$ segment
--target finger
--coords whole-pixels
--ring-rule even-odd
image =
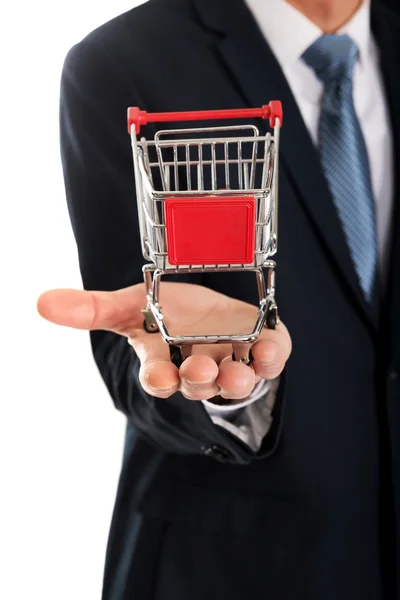
[[[204,355],[194,355],[186,359],[181,366],[179,372],[181,381],[180,386],[180,390],[185,397],[190,400],[208,400],[219,393],[219,387],[216,382],[219,372],[217,364],[211,357]]]
[[[265,335],[265,337],[257,341],[252,348],[253,361],[253,365],[256,375],[264,379],[273,379],[279,376],[283,370],[291,352],[292,347],[291,340],[286,328],[283,324],[279,324],[279,329],[273,330],[269,330]]]
[[[253,369],[242,363],[234,361],[230,357],[223,360],[219,367],[219,375],[217,379],[217,382],[220,388],[220,395],[224,398],[233,400],[246,398],[253,390],[255,383],[255,374]]]
[[[151,395],[161,398],[167,398],[179,390],[179,373],[177,367],[169,361],[151,361],[141,365],[139,372],[139,380],[144,390]]]
[[[144,287],[141,283],[134,286],[113,292],[86,291],[82,290],[62,289],[51,290],[43,293],[37,301],[37,308],[40,315],[44,318],[56,324],[84,330],[94,330],[98,329],[114,331],[118,333],[125,333],[124,328],[130,328],[141,327],[142,317],[140,310],[146,303]]]
[[[167,398],[179,390],[179,372],[176,366],[170,361],[168,345],[164,343],[159,334],[148,334],[142,329],[138,329],[133,336],[128,336],[128,341],[135,351],[140,361],[141,365],[139,372],[139,380],[144,390],[151,395],[161,398]]]

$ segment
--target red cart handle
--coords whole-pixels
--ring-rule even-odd
[[[275,127],[277,117],[282,125],[283,116],[282,105],[280,101],[272,101],[267,105],[265,105],[260,108],[248,109],[207,110],[201,111],[166,112],[164,113],[148,113],[139,109],[138,107],[132,107],[128,109],[128,132],[131,133],[131,127],[134,123],[137,136],[140,132],[141,126],[155,122],[188,121],[217,120],[220,119],[237,119],[258,118],[269,119],[271,128]]]

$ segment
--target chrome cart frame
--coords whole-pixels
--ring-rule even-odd
[[[270,259],[277,251],[278,219],[278,170],[279,136],[282,119],[281,102],[273,102],[259,109],[247,109],[174,113],[147,113],[136,108],[128,109],[128,129],[131,136],[142,253],[148,262],[143,269],[148,304],[142,311],[147,332],[160,332],[164,341],[169,344],[171,358],[177,365],[190,355],[193,344],[232,344],[234,358],[248,364],[252,361],[251,346],[258,339],[264,326],[275,328],[278,318],[275,296],[275,262]],[[221,335],[173,336],[168,332],[160,302],[160,282],[163,275],[182,273],[209,272],[252,271],[256,274],[259,302],[256,322],[252,331],[243,334]],[[159,130],[151,140],[139,138],[141,126],[151,122],[180,121],[197,121],[229,119],[261,118],[269,119],[274,134],[260,135],[259,130],[254,124],[222,127],[200,127]],[[214,228],[213,244],[207,243],[209,226]]]

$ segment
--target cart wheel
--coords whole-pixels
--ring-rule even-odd
[[[278,322],[278,314],[277,307],[275,304],[271,304],[268,310],[268,312],[266,318],[266,325],[268,329],[276,329],[276,326]]]
[[[155,323],[151,323],[149,324],[145,319],[143,322],[143,327],[147,333],[157,333],[159,330],[156,324]]]
[[[239,362],[241,362],[247,365],[247,366],[251,366],[252,362],[253,364],[254,358],[251,350],[250,348],[248,356],[248,360],[247,362],[245,358],[239,359]],[[235,352],[232,352],[232,359],[233,361],[237,361],[235,354]]]
[[[143,325],[144,330],[148,333],[156,333],[160,330],[159,329],[152,313],[148,306],[146,307],[141,309],[141,312],[144,318]]]
[[[178,368],[180,367],[183,362],[184,358],[183,360],[182,352],[180,347],[176,345],[169,345],[170,357],[171,362]]]

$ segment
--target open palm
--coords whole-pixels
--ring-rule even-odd
[[[232,360],[232,347],[228,345],[194,345],[192,355],[186,359],[179,368],[171,363],[167,344],[163,341],[160,334],[151,334],[144,331],[141,310],[146,304],[145,285],[139,284],[113,292],[82,291],[62,289],[46,291],[38,300],[38,311],[46,319],[54,323],[79,329],[94,330],[109,330],[126,337],[141,361],[140,378],[141,384],[147,392],[158,397],[165,398],[180,390],[185,397],[192,400],[205,400],[217,395],[234,400],[240,400],[249,395],[259,379],[272,379],[280,374],[291,351],[291,341],[287,330],[281,322],[275,330],[264,329],[252,350],[254,361],[251,367]],[[204,287],[185,283],[163,282],[160,300],[168,329],[172,335],[195,335],[244,333],[252,330],[256,319],[257,308]]]

